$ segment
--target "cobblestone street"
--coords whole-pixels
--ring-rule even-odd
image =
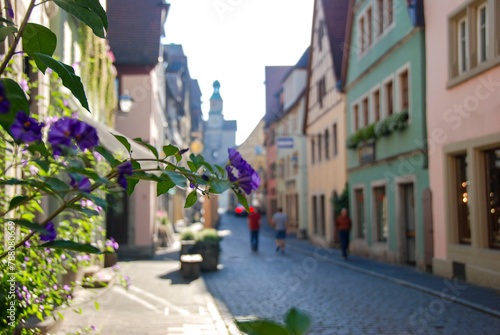
[[[220,262],[224,267],[219,271],[203,275],[214,297],[224,303],[235,317],[252,315],[270,318],[280,321],[287,310],[294,306],[306,311],[312,318],[312,328],[310,334],[500,334],[500,319],[492,315],[407,287],[385,280],[351,270],[314,257],[288,249],[284,255],[276,252],[272,232],[266,223],[261,232],[258,253],[253,253],[250,248],[248,230],[245,218],[240,218],[230,215],[223,215],[220,230],[226,230],[229,235],[224,238],[222,245],[222,254]],[[459,283],[443,279],[442,291],[458,298],[467,288]]]

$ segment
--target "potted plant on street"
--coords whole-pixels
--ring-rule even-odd
[[[218,235],[217,230],[211,228],[209,229],[205,229],[199,232],[196,237],[195,243],[192,249],[191,253],[196,254],[200,254],[203,259],[201,265],[201,271],[213,271],[217,270],[218,262],[221,249],[220,246],[220,241],[223,239]]]

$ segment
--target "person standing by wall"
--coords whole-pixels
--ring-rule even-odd
[[[272,224],[276,232],[276,252],[278,252],[281,248],[281,252],[284,253],[285,243],[285,239],[288,226],[288,221],[287,216],[283,213],[282,212],[282,207],[278,208],[276,213],[273,215],[272,220]]]
[[[350,231],[352,224],[350,219],[346,208],[341,209],[341,215],[335,220],[335,225],[339,232],[340,242],[341,242],[342,256],[344,260],[347,260],[347,250],[349,246]]]
[[[259,232],[261,225],[261,216],[257,207],[256,209],[255,207],[254,211],[249,214],[248,215],[247,219],[250,232],[250,241],[251,247],[254,252],[258,251],[258,246]]]

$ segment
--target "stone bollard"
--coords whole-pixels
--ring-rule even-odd
[[[200,272],[200,265],[203,259],[200,254],[187,254],[185,255],[181,255],[181,274],[184,279],[198,279]]]

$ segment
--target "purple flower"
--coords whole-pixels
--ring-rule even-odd
[[[6,114],[9,112],[10,108],[10,102],[7,98],[6,96],[6,92],[4,88],[2,83],[0,81],[0,114]]]
[[[59,289],[58,288],[57,284],[54,284],[52,288],[55,290]]]
[[[36,119],[30,117],[25,113],[23,111],[19,111],[10,129],[13,137],[17,142],[32,142],[41,140],[41,130],[45,123],[38,123]]]
[[[87,177],[83,177],[78,181],[70,174],[69,173],[70,181],[70,186],[75,189],[78,189],[84,192],[90,192],[91,190],[91,184],[88,178]]]
[[[61,156],[65,147],[70,147],[72,138],[72,131],[73,125],[76,120],[68,118],[61,118],[54,123],[51,127],[48,134],[48,140],[52,145],[54,150],[54,154]]]
[[[68,285],[64,285],[63,288],[63,290],[69,292],[71,289],[72,288]]]
[[[244,161],[241,155],[238,151],[233,148],[229,148],[231,149],[228,149],[229,157],[229,164],[236,168],[237,169],[239,169],[241,165]]]
[[[105,246],[107,247],[111,247],[116,250],[119,249],[119,245],[112,236],[110,239],[105,242]]]
[[[76,119],[68,118],[61,118],[52,125],[48,135],[48,140],[53,147],[55,155],[63,155],[64,149],[71,146],[73,140],[75,140],[78,146],[81,150],[90,149],[97,145],[98,145],[98,138],[96,129],[86,123]]]
[[[128,184],[125,176],[131,176],[133,173],[133,169],[132,165],[130,161],[127,161],[117,167],[118,177],[117,182],[125,189],[127,189]]]
[[[22,81],[19,83],[21,87],[24,91],[28,91],[29,89],[28,83],[26,79],[22,79],[24,80],[20,80]]]
[[[56,236],[57,236],[56,233],[54,225],[52,221],[49,221],[45,227],[46,233],[44,233],[40,234],[40,239],[43,241],[51,241],[55,240]]]
[[[74,120],[76,121],[73,126],[73,135],[76,141],[78,146],[82,151],[86,149],[91,149],[95,146],[97,146],[99,141],[96,129],[86,123],[82,122],[78,120]]]
[[[31,245],[30,241],[26,241],[24,244],[26,248],[30,248],[31,246]]]
[[[7,9],[8,14],[11,19],[15,18],[14,17],[14,13],[10,0],[6,0],[5,2]]]
[[[91,325],[91,328],[93,331],[97,331],[97,327],[93,325]]]
[[[229,180],[233,183],[237,184],[246,194],[250,194],[253,190],[257,190],[261,182],[260,177],[256,171],[242,158],[240,153],[234,149],[231,148],[228,150],[229,154],[229,162],[226,166],[226,170],[228,174]],[[238,172],[238,177],[233,172],[234,167]]]
[[[29,168],[30,174],[33,176],[38,174],[39,173],[39,169],[35,166],[34,165],[30,165]]]

